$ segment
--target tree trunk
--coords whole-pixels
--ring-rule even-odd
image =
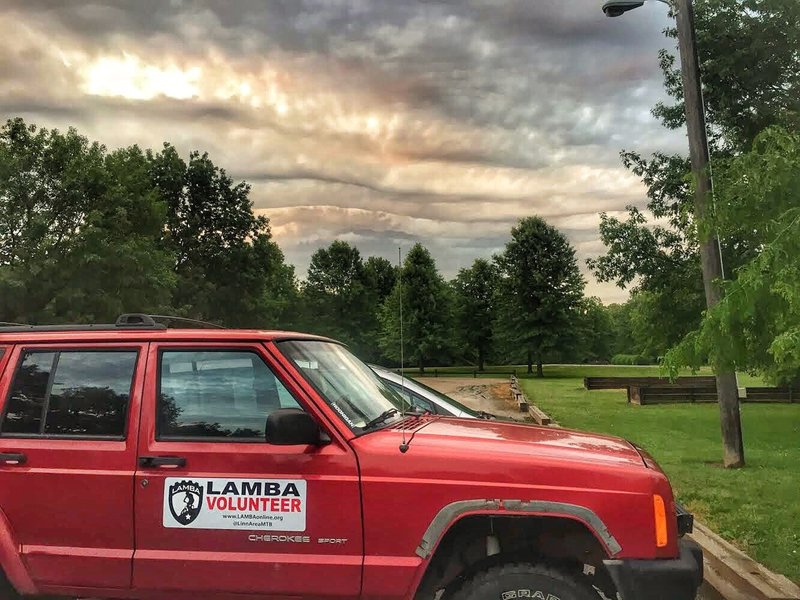
[[[529,348],[527,355],[527,371],[528,375],[533,373],[532,362],[532,353],[530,349]]]
[[[420,353],[419,358],[419,365],[420,373],[423,374],[425,373],[425,369],[424,358]]]
[[[485,361],[484,352],[482,348],[479,348],[478,355],[478,370],[481,371],[481,372],[485,370]]]
[[[543,366],[541,359],[537,359],[537,376],[538,378],[542,378],[544,377]]]

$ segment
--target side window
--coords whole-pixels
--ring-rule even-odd
[[[124,436],[132,384],[138,353],[134,350],[116,351],[27,351],[23,354],[13,382],[0,434],[94,437],[110,437],[119,438]]]
[[[209,438],[218,439],[265,440],[266,419],[272,411],[282,408],[300,408],[294,398],[256,353],[245,351],[166,351],[161,352],[157,424],[157,439]]]

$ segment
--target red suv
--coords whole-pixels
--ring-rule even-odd
[[[0,337],[0,599],[39,594],[90,597],[158,599],[234,598],[489,599],[589,600],[599,598],[631,600],[693,600],[703,576],[700,549],[680,537],[691,528],[691,518],[675,502],[667,477],[644,451],[623,440],[562,429],[397,412],[402,400],[342,345],[321,337],[283,332],[167,328],[143,315],[126,315],[114,325],[3,328]]]

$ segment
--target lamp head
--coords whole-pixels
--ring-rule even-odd
[[[609,17],[618,17],[629,11],[643,6],[645,0],[607,0],[603,6],[603,12]]]

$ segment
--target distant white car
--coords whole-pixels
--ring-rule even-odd
[[[413,406],[426,410],[434,414],[467,418],[486,419],[495,419],[494,415],[481,411],[476,411],[462,404],[450,397],[421,383],[406,376],[404,377],[394,371],[375,365],[370,365],[372,370],[396,392]]]

